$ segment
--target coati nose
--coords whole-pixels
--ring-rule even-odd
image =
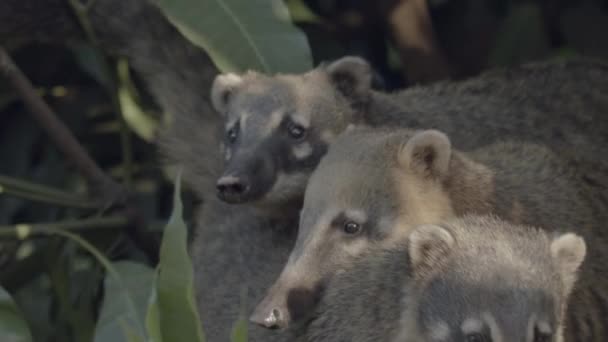
[[[240,177],[230,176],[222,176],[217,182],[216,186],[218,193],[218,197],[222,200],[229,203],[238,203],[243,201],[244,196],[250,191],[250,186],[246,180]]]
[[[288,319],[284,313],[278,308],[273,309],[268,311],[256,310],[254,312],[251,316],[250,319],[251,322],[266,328],[269,329],[280,329],[284,328],[288,326]]]

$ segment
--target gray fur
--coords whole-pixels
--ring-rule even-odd
[[[427,324],[442,321],[449,325],[451,333],[446,341],[465,342],[464,336],[458,333],[463,322],[469,316],[475,317],[485,310],[495,317],[503,331],[508,334],[503,341],[519,341],[534,342],[525,337],[531,315],[547,320],[553,332],[559,331],[559,323],[563,318],[560,308],[566,304],[568,297],[561,294],[561,279],[550,253],[551,237],[541,230],[527,226],[513,225],[493,217],[466,216],[460,219],[446,221],[439,225],[454,237],[455,243],[446,259],[436,266],[436,272],[423,279],[417,278],[409,257],[410,241],[387,249],[370,249],[353,260],[353,265],[347,272],[339,274],[329,282],[326,293],[309,322],[307,341],[351,341],[355,342],[380,341],[411,342],[437,342],[430,338]],[[547,341],[558,341],[556,334]],[[327,327],[341,327],[334,330]]]
[[[423,201],[421,211],[437,202],[424,194],[431,193],[431,187],[439,186],[449,198],[453,212],[447,214],[457,216],[472,214],[495,214],[502,218],[519,224],[530,225],[556,232],[573,231],[585,238],[589,245],[589,261],[582,268],[579,281],[574,289],[572,305],[568,313],[565,333],[566,341],[576,341],[583,336],[592,340],[602,336],[607,326],[599,318],[608,305],[608,296],[605,292],[606,270],[600,260],[605,260],[608,235],[603,228],[605,215],[594,211],[592,202],[597,194],[583,183],[577,170],[544,147],[527,144],[502,143],[465,153],[453,149],[447,177],[429,182],[411,179],[410,184],[395,184],[395,172],[406,174],[398,158],[402,146],[421,133],[409,130],[357,129],[344,134],[336,140],[313,174],[307,188],[297,241],[282,275],[259,306],[257,310],[266,310],[276,305],[280,310],[293,289],[303,288],[314,289],[317,283],[326,283],[335,274],[350,268],[353,258],[369,249],[390,245],[395,229],[407,229],[396,235],[407,237],[408,216],[419,214],[405,211],[408,200]],[[364,232],[354,237],[345,235],[333,218],[347,211],[361,211],[367,219],[363,222]],[[420,198],[403,198],[396,190],[402,186],[416,186]],[[447,217],[433,215],[422,217],[435,221],[421,223],[439,222]],[[294,280],[290,274],[307,274],[304,278]],[[363,246],[353,252],[352,244]]]
[[[608,122],[605,117],[608,106],[608,65],[598,61],[582,59],[538,63],[487,72],[475,78],[460,82],[441,82],[434,85],[415,87],[389,94],[373,91],[368,76],[369,68],[363,60],[347,57],[327,65],[323,65],[305,74],[269,76],[250,72],[241,76],[241,85],[234,88],[228,101],[230,115],[239,116],[247,112],[248,122],[266,122],[270,104],[274,104],[272,111],[279,110],[312,118],[310,127],[318,131],[329,130],[334,136],[350,124],[415,128],[435,128],[446,132],[455,144],[465,151],[506,139],[543,144],[575,161],[587,172],[590,182],[606,188],[608,184],[605,173],[597,172],[598,168],[607,169],[601,158],[608,143]],[[261,143],[266,137],[258,134],[249,141]],[[300,197],[302,193],[292,192],[291,196]]]

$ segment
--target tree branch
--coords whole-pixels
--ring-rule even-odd
[[[103,172],[74,137],[67,127],[60,121],[50,107],[39,97],[31,83],[19,69],[4,48],[0,46],[0,71],[7,79],[22,99],[24,103],[33,117],[41,126],[60,150],[72,161],[79,170],[87,179],[94,190],[102,196],[106,205],[109,206],[118,202],[125,202],[127,195],[127,191]]]
[[[67,230],[78,232],[89,231],[93,229],[106,228],[120,228],[130,223],[130,219],[125,216],[115,215],[117,216],[101,217],[96,217],[87,219],[63,221],[51,223],[33,224],[0,225],[0,239],[5,238],[14,238],[25,239],[31,237],[32,235],[47,234],[52,234],[56,229]]]

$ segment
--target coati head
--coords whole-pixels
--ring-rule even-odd
[[[327,150],[334,137],[346,129],[348,125],[356,121],[359,110],[367,101],[372,78],[370,67],[364,60],[354,57],[346,57],[327,65],[323,65],[305,74],[268,76],[252,72],[241,75],[225,74],[217,76],[212,87],[211,96],[215,109],[224,116],[225,129],[222,147],[225,163],[224,171],[217,181],[218,198],[229,203],[282,203],[301,199],[309,176]]]
[[[421,224],[438,222],[455,215],[451,197],[445,184],[451,181],[453,169],[461,165],[454,165],[459,158],[452,151],[449,139],[442,133],[435,130],[419,131],[400,130],[384,132],[370,129],[353,129],[336,140],[311,177],[306,190],[303,208],[301,212],[297,240],[287,263],[278,279],[250,317],[253,322],[269,327],[287,327],[291,319],[296,319],[314,305],[324,284],[331,276],[348,268],[352,259],[374,246],[389,246],[406,238],[414,227]]]
[[[585,258],[586,246],[583,238],[571,233],[550,235],[540,229],[524,226],[516,226],[492,217],[466,217],[437,225],[424,225],[416,228],[408,237],[408,260],[411,277],[405,286],[400,331],[394,342],[561,342],[561,334],[564,323],[564,314],[570,292],[577,277],[576,273]]]

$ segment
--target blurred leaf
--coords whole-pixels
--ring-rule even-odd
[[[553,59],[564,59],[562,60],[573,58],[578,56],[578,52],[573,48],[564,46],[566,47],[557,48],[553,53]]]
[[[240,297],[240,309],[239,318],[233,327],[231,334],[231,342],[247,342],[248,338],[248,329],[247,308],[246,302],[247,298],[247,287],[243,286],[241,290]]]
[[[153,140],[155,133],[159,126],[159,123],[143,111],[139,103],[139,96],[136,88],[131,79],[129,71],[128,63],[126,59],[120,59],[117,66],[118,76],[118,98],[122,114],[127,125],[142,139],[149,142]]]
[[[15,304],[9,293],[0,287],[0,340],[4,342],[22,342],[33,341],[28,327],[19,310]]]
[[[157,276],[158,311],[160,320],[160,329],[163,341],[194,341],[201,342],[205,340],[200,323],[200,318],[195,305],[192,264],[187,249],[187,228],[182,216],[183,211],[180,187],[181,177],[178,173],[174,194],[174,208],[168,224],[165,229],[160,252],[160,259]]]
[[[527,4],[514,5],[505,21],[499,33],[494,47],[489,56],[489,64],[493,66],[506,66],[521,63],[527,60],[536,59],[545,56],[549,50],[549,46],[546,37],[542,24],[542,14],[538,5],[526,3]]]
[[[146,317],[146,329],[148,336],[150,342],[162,342],[162,336],[160,328],[160,318],[158,304],[158,299],[156,290],[153,286],[150,297],[148,309]],[[156,278],[154,282],[156,285]]]
[[[126,324],[124,320],[120,321],[124,336],[126,336],[126,338],[127,342],[144,342],[144,339],[140,336],[127,324]]]
[[[113,267],[123,281],[119,282],[116,277],[109,274],[107,275],[104,283],[105,295],[99,318],[95,332],[94,342],[109,342],[130,341],[134,338],[132,326],[143,325],[145,318],[148,302],[152,290],[154,275],[154,270],[142,264],[126,261],[114,263]],[[123,291],[127,291],[127,295],[131,297],[136,309],[136,318],[122,295]]]
[[[314,13],[302,0],[287,0],[286,3],[292,18],[293,22],[302,23],[316,23],[320,21],[319,16]]]
[[[160,6],[173,24],[189,39],[206,50],[218,68],[224,72],[241,72],[251,69],[268,73],[285,72],[299,73],[312,69],[312,60],[310,48],[305,35],[290,23],[289,12],[282,0],[159,0]]]
[[[123,301],[125,305],[125,312],[128,312],[125,317],[130,317],[132,318],[131,322],[137,327],[135,330],[140,337],[144,339],[145,331],[143,320],[137,319],[144,316],[138,312],[134,297],[132,297],[123,277],[115,267],[103,254],[87,241],[75,234],[61,229],[47,227],[46,232],[65,237],[77,243],[80,247],[84,249],[94,256],[97,261],[102,265],[108,274],[118,285],[115,292],[119,300]]]
[[[231,335],[231,341],[234,342],[247,342],[248,338],[248,329],[247,331],[248,324],[248,320],[242,317],[236,322],[236,323],[233,328]]]

